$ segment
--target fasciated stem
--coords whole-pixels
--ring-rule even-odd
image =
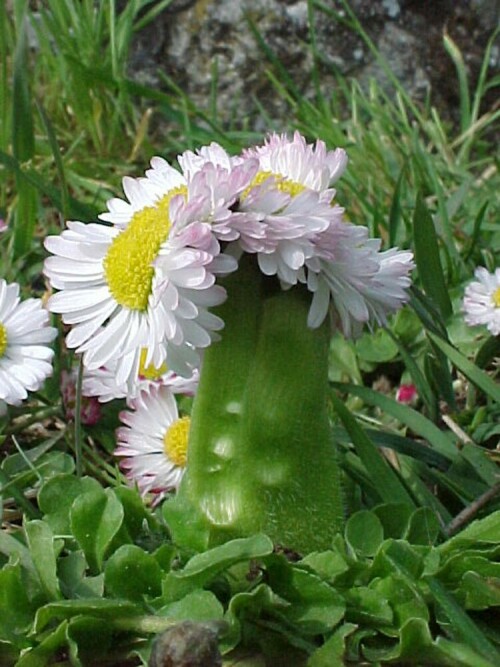
[[[227,300],[217,313],[226,321],[221,341],[213,344],[206,352],[198,391],[193,408],[188,455],[188,467],[178,495],[178,502],[190,505],[207,532],[209,546],[234,538],[265,531],[276,543],[303,553],[328,547],[342,523],[342,504],[339,469],[327,413],[328,382],[327,377],[329,334],[326,324],[314,331],[306,325],[311,296],[300,286],[282,292],[276,281],[261,274],[252,256],[242,258],[238,272],[226,280]]]

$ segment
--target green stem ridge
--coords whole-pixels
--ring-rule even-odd
[[[238,272],[225,280],[228,297],[218,313],[225,323],[221,341],[213,344],[205,353],[200,383],[193,408],[188,455],[188,467],[176,501],[190,506],[208,533],[207,542],[209,546],[256,532],[265,532],[277,543],[302,553],[328,547],[343,521],[339,468],[327,413],[328,380],[327,369],[329,338],[328,324],[312,331],[306,325],[311,296],[300,286],[282,292],[275,280],[262,275],[253,258],[243,257]]]

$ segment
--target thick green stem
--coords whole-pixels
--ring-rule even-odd
[[[327,413],[327,368],[329,337],[327,325],[313,331],[306,325],[310,296],[301,286],[283,292],[273,279],[265,278],[258,269],[253,258],[245,256],[237,273],[225,280],[228,299],[218,312],[225,322],[221,341],[212,345],[205,354],[200,384],[193,408],[188,456],[188,467],[176,502],[190,506],[207,533],[207,546],[257,532],[265,532],[277,543],[303,553],[328,547],[342,523],[342,504],[339,471]]]

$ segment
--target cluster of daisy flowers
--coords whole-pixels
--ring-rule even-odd
[[[226,292],[217,279],[237,270],[242,253],[254,254],[262,273],[276,278],[285,290],[302,283],[312,294],[307,326],[318,327],[328,316],[346,336],[356,335],[366,323],[386,324],[388,315],[400,308],[407,298],[413,261],[411,252],[394,249],[381,252],[379,239],[369,238],[368,228],[348,223],[331,187],[346,168],[347,158],[343,149],[328,151],[323,141],[309,144],[297,132],[293,137],[271,134],[264,143],[233,157],[215,142],[195,152],[187,151],[178,157],[179,170],[156,156],[143,178],[122,180],[126,199],[110,199],[106,212],[99,216],[104,224],[71,222],[60,236],[47,237],[45,246],[52,256],[46,259],[44,271],[56,293],[48,300],[48,308],[71,327],[65,344],[82,356],[85,370],[83,393],[104,401],[126,396],[131,410],[122,414],[123,427],[118,431],[117,455],[123,457],[122,466],[143,492],[161,495],[178,485],[186,459],[188,422],[177,413],[174,393],[195,392],[203,351],[220,337],[224,322],[210,310],[226,300]]]

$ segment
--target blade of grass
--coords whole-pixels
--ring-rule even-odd
[[[16,44],[14,57],[12,91],[12,146],[15,159],[22,163],[32,159],[35,146],[29,75],[30,70],[28,58],[26,27],[26,19],[27,1],[21,1],[16,4]],[[13,259],[15,260],[27,254],[30,249],[35,228],[37,209],[37,197],[36,190],[25,181],[16,177],[17,203],[14,220],[13,237]]]
[[[388,328],[385,329],[397,346],[404,363],[412,378],[419,394],[424,403],[432,421],[435,422],[437,418],[437,400],[429,384],[414,359],[400,339]]]
[[[454,366],[458,369],[474,384],[491,397],[494,401],[500,402],[500,386],[485,372],[479,368],[472,362],[455,348],[435,334],[429,331],[428,335],[437,346],[447,357]]]
[[[488,41],[484,54],[478,78],[473,100],[469,126],[464,134],[464,140],[458,155],[458,162],[464,162],[468,159],[470,151],[476,132],[481,130],[480,124],[478,123],[481,104],[484,94],[488,90],[487,77],[488,70],[491,62],[491,53],[500,32],[500,25],[493,33]],[[498,87],[498,80],[496,84]]]
[[[422,444],[411,438],[405,437],[398,434],[371,428],[363,428],[367,435],[378,448],[383,447],[392,449],[399,453],[423,462],[428,465],[435,466],[445,471],[449,466],[451,461],[438,452],[426,446],[422,448]],[[333,426],[332,431],[337,442],[348,444],[350,440],[346,429],[339,426]]]
[[[403,182],[407,167],[407,163],[405,162],[400,171],[392,199],[389,215],[389,244],[391,247],[397,245],[401,240],[401,235],[398,233],[400,229],[403,220],[401,203]]]
[[[456,44],[446,31],[443,36],[443,41],[444,47],[454,64],[457,73],[459,86],[460,114],[460,126],[461,132],[465,132],[469,127],[471,120],[471,115],[470,96],[467,73],[462,53]]]
[[[477,245],[480,237],[481,228],[484,218],[490,202],[489,201],[485,201],[475,218],[474,223],[472,234],[469,241],[467,250],[464,256],[464,262],[467,262],[469,260]]]
[[[424,326],[428,331],[432,331],[443,337],[447,337],[447,330],[440,313],[437,309],[432,301],[421,291],[413,284],[410,288],[411,297],[410,304]]]
[[[332,382],[331,386],[336,389],[359,397],[367,404],[378,408],[390,415],[422,437],[442,455],[450,461],[457,460],[458,452],[449,437],[428,419],[415,410],[369,388],[353,384]]]
[[[59,211],[63,211],[62,197],[61,192],[56,188],[42,179],[33,169],[22,169],[21,165],[12,157],[0,151],[0,163],[10,169],[21,179],[25,179],[27,183],[34,187],[43,195],[47,196]],[[99,212],[96,208],[86,205],[69,196],[69,207],[68,216],[85,222],[95,220]]]
[[[75,450],[76,474],[78,478],[81,478],[83,474],[83,437],[81,426],[81,411],[82,397],[83,375],[83,361],[81,356],[80,358],[78,366],[78,371],[76,387],[75,404],[74,430]]]
[[[56,135],[52,125],[39,100],[36,100],[36,106],[40,116],[46,132],[48,141],[53,155],[61,189],[60,210],[63,220],[67,220],[69,216],[70,204],[69,197],[69,193],[65,176],[63,163]]]
[[[483,344],[476,354],[475,363],[479,368],[484,369],[496,356],[500,357],[500,338],[497,336],[490,336]]]
[[[385,502],[399,502],[415,506],[415,502],[393,468],[382,456],[370,439],[359,425],[354,417],[336,395],[333,391],[331,397],[334,408],[351,438],[356,451],[364,465],[371,475],[377,492]]]
[[[10,483],[11,481],[0,468],[0,500],[5,497],[7,490],[6,485],[9,484],[8,492],[14,500],[18,508],[22,510],[28,518],[33,519],[40,518],[40,513],[37,509],[18,487],[15,483]]]
[[[492,661],[492,664],[497,664],[499,655],[497,650],[486,637],[469,615],[464,611],[455,599],[434,576],[427,576],[426,581],[432,595],[445,614],[449,621],[453,632],[457,639],[462,640],[469,646],[474,649],[484,657]]]
[[[249,13],[246,13],[245,18],[251,32],[257,43],[258,47],[273,66],[277,74],[280,81],[285,84],[295,100],[299,100],[302,96],[286,68],[265,41],[256,24],[252,19]]]
[[[421,193],[418,193],[413,221],[415,252],[415,257],[420,279],[426,293],[434,302],[439,309],[442,316],[445,320],[452,314],[452,308],[439,255],[438,241],[433,221]]]

